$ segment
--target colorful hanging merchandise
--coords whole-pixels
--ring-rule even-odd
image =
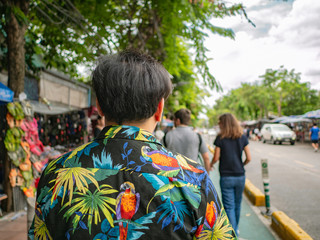
[[[23,177],[22,177],[21,173],[18,169],[14,168],[12,168],[9,175],[10,183],[12,187],[21,186],[23,185],[24,181]]]
[[[25,132],[25,138],[28,143],[30,147],[31,152],[37,155],[39,157],[44,150],[44,148],[42,143],[39,139],[38,130],[38,125],[36,120],[34,117],[32,120],[28,120],[28,118],[26,118],[22,121],[21,125],[21,129]]]
[[[12,163],[12,168],[9,175],[10,181],[12,187],[19,186],[27,197],[33,197],[36,189],[35,184],[40,176],[48,161],[48,158],[43,159],[40,157],[44,150],[43,143],[39,140],[37,120],[33,116],[33,109],[29,102],[23,100],[21,103],[17,102],[7,104],[8,112],[6,118],[9,128],[7,131],[6,136],[4,141],[6,149],[8,150],[8,156]]]
[[[9,128],[6,133],[6,136],[4,142],[6,148],[8,152],[8,156],[12,163],[12,167],[11,171],[9,175],[10,181],[12,187],[19,186],[23,189],[24,188],[28,188],[34,176],[30,175],[30,168],[31,170],[30,160],[28,160],[28,153],[24,150],[24,146],[21,141],[25,133],[20,127],[22,118],[24,120],[24,113],[21,105],[18,101],[13,103],[8,103],[7,106],[8,112],[6,118]]]

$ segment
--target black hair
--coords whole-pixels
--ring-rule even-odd
[[[174,116],[176,119],[180,119],[180,123],[185,125],[189,125],[191,121],[191,111],[189,109],[183,108],[175,112]]]
[[[102,111],[105,114],[106,120],[114,121],[118,124],[122,124],[123,122],[138,121],[146,119],[150,117],[156,112],[158,105],[162,98],[166,99],[171,94],[172,88],[172,84],[170,79],[170,75],[162,65],[150,56],[144,54],[133,50],[127,50],[114,55],[104,56],[99,62],[92,74],[93,87],[96,93],[97,98]]]

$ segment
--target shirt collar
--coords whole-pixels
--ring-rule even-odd
[[[120,125],[116,125],[114,126],[107,126],[101,130],[101,131],[96,139],[127,139],[136,140],[155,143],[161,144],[151,133],[143,129],[134,126]]]
[[[192,127],[188,125],[180,125],[175,128],[188,128],[192,129]]]

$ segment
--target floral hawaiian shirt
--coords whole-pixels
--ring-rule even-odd
[[[110,126],[104,128],[96,139],[50,162],[43,173],[38,186],[35,212],[35,216],[29,232],[30,239],[93,239],[97,240],[114,239],[127,240],[144,239],[237,239],[225,212],[218,198],[217,193],[205,169],[194,161],[174,152],[168,150],[150,133],[137,127],[127,126]]]

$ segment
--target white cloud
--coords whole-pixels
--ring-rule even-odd
[[[267,68],[278,69],[281,65],[290,70],[295,68],[295,72],[301,72],[301,82],[311,82],[311,87],[320,90],[320,0],[300,0],[284,2],[282,1],[262,1],[248,0],[244,2],[249,18],[256,24],[255,28],[239,17],[234,17],[217,21],[213,20],[215,25],[232,28],[236,34],[235,40],[228,39],[215,35],[210,35],[206,45],[209,50],[208,56],[214,59],[209,64],[210,70],[223,87],[225,93],[232,89],[239,87],[242,82],[252,82],[258,80],[260,75],[264,74]],[[213,97],[208,100],[211,103],[222,94],[213,93]]]
[[[274,37],[285,43],[295,45],[298,47],[320,47],[320,1],[312,0],[298,0],[293,3],[292,10],[283,20],[279,25],[273,26],[270,32],[270,36]]]

